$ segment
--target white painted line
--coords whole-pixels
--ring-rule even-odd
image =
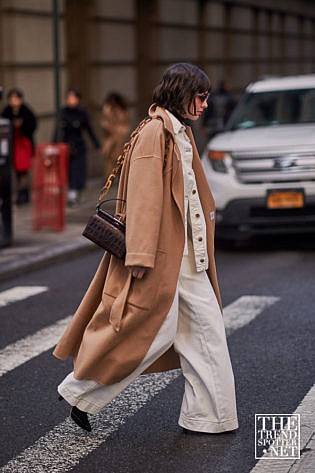
[[[45,286],[16,286],[16,287],[6,290],[0,293],[0,307],[3,307],[12,303],[20,301],[47,291],[49,289]]]
[[[311,473],[315,471],[315,418],[314,414],[315,410],[315,384],[314,384],[293,414],[300,414],[300,424],[301,434],[300,441],[301,455],[300,459],[270,459],[268,451],[257,463],[250,473]]]
[[[275,303],[280,300],[278,297],[268,296],[242,296],[234,302],[226,307],[223,311],[224,322],[226,330],[227,335],[229,335],[234,331],[248,324],[256,317],[267,308]]]
[[[0,376],[17,367],[53,347],[58,341],[70,320],[72,316],[69,316],[39,331],[34,334],[9,345],[0,351]],[[224,309],[224,320],[228,336],[234,331],[242,327],[251,321],[265,309],[279,300],[279,298],[262,296],[242,296]]]
[[[180,370],[168,371],[170,372],[139,376],[126,390],[107,405],[105,410],[96,416],[91,417],[93,431],[89,434],[85,433],[68,418],[34,443],[19,455],[10,461],[1,469],[0,473],[21,473],[25,472],[40,473],[47,471],[54,471],[54,473],[63,473],[70,470],[89,454],[106,441],[108,437],[140,409],[180,375]],[[276,302],[279,298],[264,298],[259,303],[260,297],[253,296],[252,304],[250,296],[244,296],[225,308],[224,312],[230,333],[245,325],[267,307]],[[50,340],[49,345],[51,345],[53,338],[56,342],[71,317],[59,321],[60,327],[57,329],[52,326],[48,327]],[[248,311],[250,306],[255,313],[254,317],[249,317]],[[31,337],[37,336],[41,331]],[[242,314],[247,313],[246,317]]]
[[[47,472],[64,473],[75,467],[81,459],[87,456],[106,441],[109,436],[150,401],[170,383],[178,377],[180,373],[176,370],[171,372],[140,376],[121,394],[108,404],[105,410],[97,416],[91,417],[92,431],[89,435],[78,427],[68,418],[34,443],[15,458],[9,461],[0,471],[2,473],[21,473],[25,472],[40,473]]]
[[[0,376],[16,368],[22,364],[28,361],[51,348],[55,345],[64,331],[72,316],[69,316],[60,320],[56,323],[46,327],[31,335],[5,347],[4,349],[0,350]]]

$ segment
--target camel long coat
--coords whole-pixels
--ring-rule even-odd
[[[184,247],[184,184],[180,152],[176,144],[171,121],[164,109],[153,105],[149,112],[153,119],[145,125],[135,138],[122,170],[117,197],[127,196],[126,217],[126,260],[120,260],[106,253],[76,313],[54,351],[56,357],[62,359],[73,357],[75,378],[80,379],[92,379],[105,386],[120,381],[132,372],[143,359],[170,309],[176,290]],[[207,183],[190,128],[187,132],[193,145],[193,167],[207,229],[207,248],[209,259],[208,275],[219,303],[221,307],[214,255],[214,201]],[[146,371],[160,371],[179,367],[179,359],[172,348]],[[132,279],[126,266],[143,266],[148,268],[143,279]],[[169,147],[165,147],[167,133],[169,136]]]

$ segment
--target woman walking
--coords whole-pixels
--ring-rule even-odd
[[[35,115],[29,106],[24,103],[24,94],[20,89],[14,88],[8,92],[7,97],[8,103],[2,112],[2,116],[10,120],[12,124],[13,132],[13,166],[16,174],[17,182],[17,194],[16,205],[25,204],[29,202],[29,171],[31,168],[31,163],[34,152],[34,148],[33,135],[36,129],[37,123]]]
[[[126,256],[123,261],[105,253],[93,280],[72,321],[54,351],[55,356],[63,360],[72,355],[75,369],[59,385],[58,392],[72,407],[70,413],[73,420],[84,429],[91,430],[89,414],[96,414],[138,376],[144,372],[160,371],[181,367],[185,380],[185,387],[179,422],[185,432],[219,433],[234,430],[238,427],[233,373],[226,341],[214,255],[215,206],[200,161],[189,124],[199,118],[206,107],[210,84],[207,75],[193,64],[179,63],[168,68],[154,92],[147,122],[134,137],[124,163],[119,183],[118,198],[126,196]]]

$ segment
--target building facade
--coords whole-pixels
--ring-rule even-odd
[[[251,81],[262,75],[289,75],[315,72],[315,2],[306,0],[186,0],[58,0],[60,78],[62,98],[67,86],[75,86],[81,89],[85,103],[90,111],[94,125],[99,134],[99,109],[104,96],[110,91],[116,91],[125,95],[130,101],[135,122],[144,115],[150,102],[152,89],[166,67],[173,62],[193,62],[204,68],[214,83],[222,79],[228,80],[231,89],[237,94]],[[38,142],[50,141],[55,124],[56,65],[53,20],[53,0],[0,0],[0,84],[7,90],[14,85],[24,90],[26,99],[35,110],[39,118]]]

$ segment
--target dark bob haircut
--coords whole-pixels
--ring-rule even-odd
[[[21,89],[16,88],[12,88],[8,91],[7,96],[8,100],[9,99],[13,96],[15,96],[21,99],[25,98],[24,97],[24,95]]]
[[[155,89],[153,93],[153,102],[162,107],[174,112],[181,114],[185,113],[184,106],[187,103],[189,110],[194,101],[194,99],[197,94],[208,92],[210,91],[210,81],[207,75],[199,68],[193,64],[185,63],[177,63],[166,69],[160,82]]]

